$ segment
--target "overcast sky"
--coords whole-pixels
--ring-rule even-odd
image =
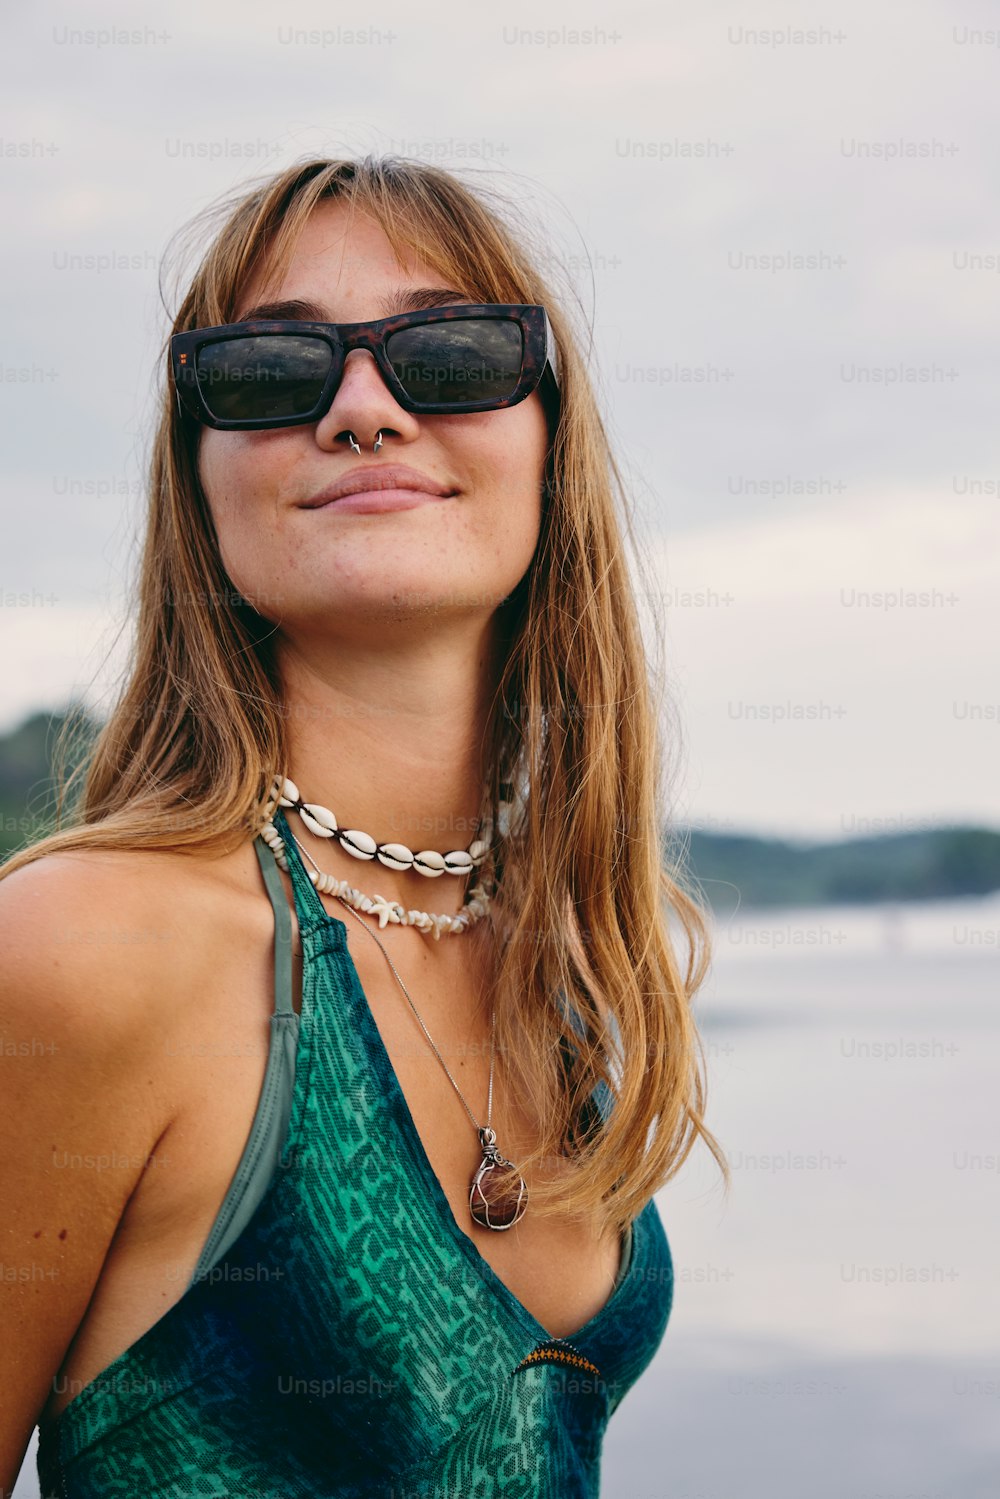
[[[518,196],[567,270],[594,331],[593,368],[655,580],[648,606],[665,615],[672,695],[681,733],[675,749],[677,813],[706,826],[820,836],[969,819],[1000,826],[997,568],[1000,496],[999,16],[989,4],[689,5],[445,7],[384,4],[375,9],[177,0],[168,7],[38,5],[7,21],[0,127],[5,240],[2,373],[4,509],[0,571],[0,730],[82,691],[94,699],[113,682],[120,651],[101,668],[123,614],[137,547],[152,369],[166,326],[156,283],[168,238],[202,206],[248,177],[305,155],[382,151],[430,158]]]

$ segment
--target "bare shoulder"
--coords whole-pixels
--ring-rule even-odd
[[[172,856],[89,851],[44,857],[0,880],[0,1051],[4,1104],[0,1114],[0,1182],[4,1203],[0,1248],[5,1273],[0,1279],[0,1386],[12,1396],[9,1420],[0,1424],[0,1492],[13,1482],[34,1423],[91,1299],[125,1210],[178,1107],[172,1076],[162,1061],[185,971],[212,915],[212,879],[205,880],[192,860],[186,878]]]
[[[134,1214],[165,1138],[182,1116],[190,1086],[176,1037],[198,1015],[206,1026],[223,1024],[232,989],[231,1011],[238,1011],[247,969],[257,962],[263,981],[274,928],[269,903],[253,880],[256,858],[250,843],[223,860],[148,851],[82,851],[43,857],[0,880],[0,1075],[3,1087],[0,1115],[0,1195],[5,1203],[0,1228],[0,1385],[11,1397],[0,1428],[0,1494],[11,1488],[32,1430],[98,1286],[128,1211]]]
[[[238,929],[257,906],[237,897],[248,892],[247,848],[220,858],[155,850],[84,850],[48,855],[0,880],[0,937],[4,943],[6,988],[44,986],[52,1006],[68,1005],[63,1016],[69,1024],[76,1010],[73,997],[86,989],[86,1024],[97,1022],[127,1031],[131,1025],[153,1022],[159,1002],[171,1005],[188,987],[210,943]]]

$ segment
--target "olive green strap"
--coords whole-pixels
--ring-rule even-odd
[[[294,1013],[292,998],[292,936],[291,917],[287,900],[274,856],[263,839],[258,836],[255,840],[254,846],[275,914],[274,956],[275,994],[275,1014]]]

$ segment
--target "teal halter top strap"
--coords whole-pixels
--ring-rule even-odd
[[[346,924],[325,911],[280,813],[303,949],[301,1015],[290,1006],[290,916],[271,853],[258,843],[261,870],[275,908],[275,1007],[265,1080],[244,1155],[190,1283],[176,1304],[40,1429],[38,1463],[42,1493],[68,1499],[129,1499],[172,1495],[277,1496],[287,1499],[397,1499],[405,1493],[597,1499],[602,1438],[611,1414],[657,1353],[672,1305],[674,1266],[653,1199],[632,1224],[631,1254],[606,1305],[570,1338],[553,1339],[501,1280],[457,1222],[420,1140],[350,956]]]
[[[191,1278],[192,1283],[204,1277],[238,1239],[255,1212],[277,1170],[286,1133],[294,1086],[300,1020],[292,1003],[292,933],[290,912],[274,858],[262,839],[257,838],[255,848],[275,914],[275,947],[274,956],[275,1008],[270,1020],[271,1032],[266,1068],[260,1098],[243,1155]]]

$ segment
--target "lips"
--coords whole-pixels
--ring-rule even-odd
[[[414,469],[402,466],[370,465],[352,471],[301,503],[301,508],[314,508],[333,503],[346,496],[364,492],[386,490],[411,490],[442,498],[452,497],[458,491],[436,481]]]

